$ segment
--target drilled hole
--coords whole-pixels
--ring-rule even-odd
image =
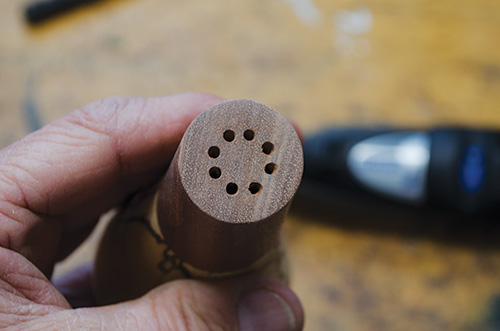
[[[228,183],[226,187],[226,191],[229,195],[233,195],[237,193],[238,189],[238,188],[237,184],[233,183]]]
[[[264,154],[269,155],[274,151],[274,145],[270,142],[265,142],[262,146],[262,150]]]
[[[212,178],[216,179],[220,178],[221,174],[221,169],[217,167],[212,167],[211,169],[210,167],[209,173]]]
[[[262,188],[261,184],[256,182],[252,182],[249,186],[249,189],[250,193],[254,195],[259,193],[260,192]]]
[[[208,151],[208,155],[212,158],[217,158],[220,154],[220,150],[219,148],[215,146],[211,146]]]
[[[249,141],[253,140],[255,135],[254,131],[253,131],[249,129],[244,132],[244,138]]]
[[[235,132],[231,130],[226,130],[223,134],[224,139],[229,142],[233,141],[235,137]]]
[[[277,169],[277,165],[273,163],[270,163],[265,166],[265,172],[268,174],[273,174],[275,173]]]

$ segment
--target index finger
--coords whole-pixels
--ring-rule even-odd
[[[64,232],[84,226],[88,220],[94,219],[140,187],[150,184],[165,171],[186,128],[199,113],[223,99],[205,94],[188,93],[179,95],[159,98],[111,98],[96,102],[73,112],[67,116],[50,124],[0,152],[0,215],[5,221],[1,222],[0,245],[20,252],[41,267],[49,263]]]

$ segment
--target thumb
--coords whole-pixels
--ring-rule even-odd
[[[51,316],[50,327],[56,329],[72,329],[139,330],[286,330],[301,330],[303,326],[304,316],[302,308],[298,298],[287,286],[276,280],[261,276],[250,276],[229,281],[208,282],[195,280],[180,280],[167,283],[153,290],[141,298],[123,303],[95,308],[82,308],[60,312]],[[38,319],[37,326],[41,325]]]

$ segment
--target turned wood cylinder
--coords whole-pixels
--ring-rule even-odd
[[[219,279],[251,272],[263,273],[287,280],[287,266],[280,228],[292,199],[299,185],[303,169],[302,147],[294,129],[286,119],[274,110],[260,103],[247,100],[231,100],[214,106],[197,117],[187,129],[166,174],[157,187],[138,192],[110,222],[101,240],[96,258],[93,279],[93,289],[96,300],[100,305],[136,298],[164,282],[183,277],[203,279]]]
[[[257,261],[276,243],[285,214],[300,183],[303,165],[301,144],[295,130],[284,117],[266,105],[248,100],[232,100],[216,105],[196,118],[186,131],[159,191],[158,214],[159,224],[167,244],[181,260],[196,268],[213,272],[225,272],[246,267]]]

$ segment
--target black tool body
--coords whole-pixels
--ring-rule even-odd
[[[399,130],[388,128],[348,128],[328,129],[306,137],[304,148],[305,166],[304,179],[338,191],[344,190],[361,194],[381,197],[415,206],[431,206],[468,214],[476,214],[500,211],[500,133],[495,131],[458,128],[438,128],[430,130]]]

